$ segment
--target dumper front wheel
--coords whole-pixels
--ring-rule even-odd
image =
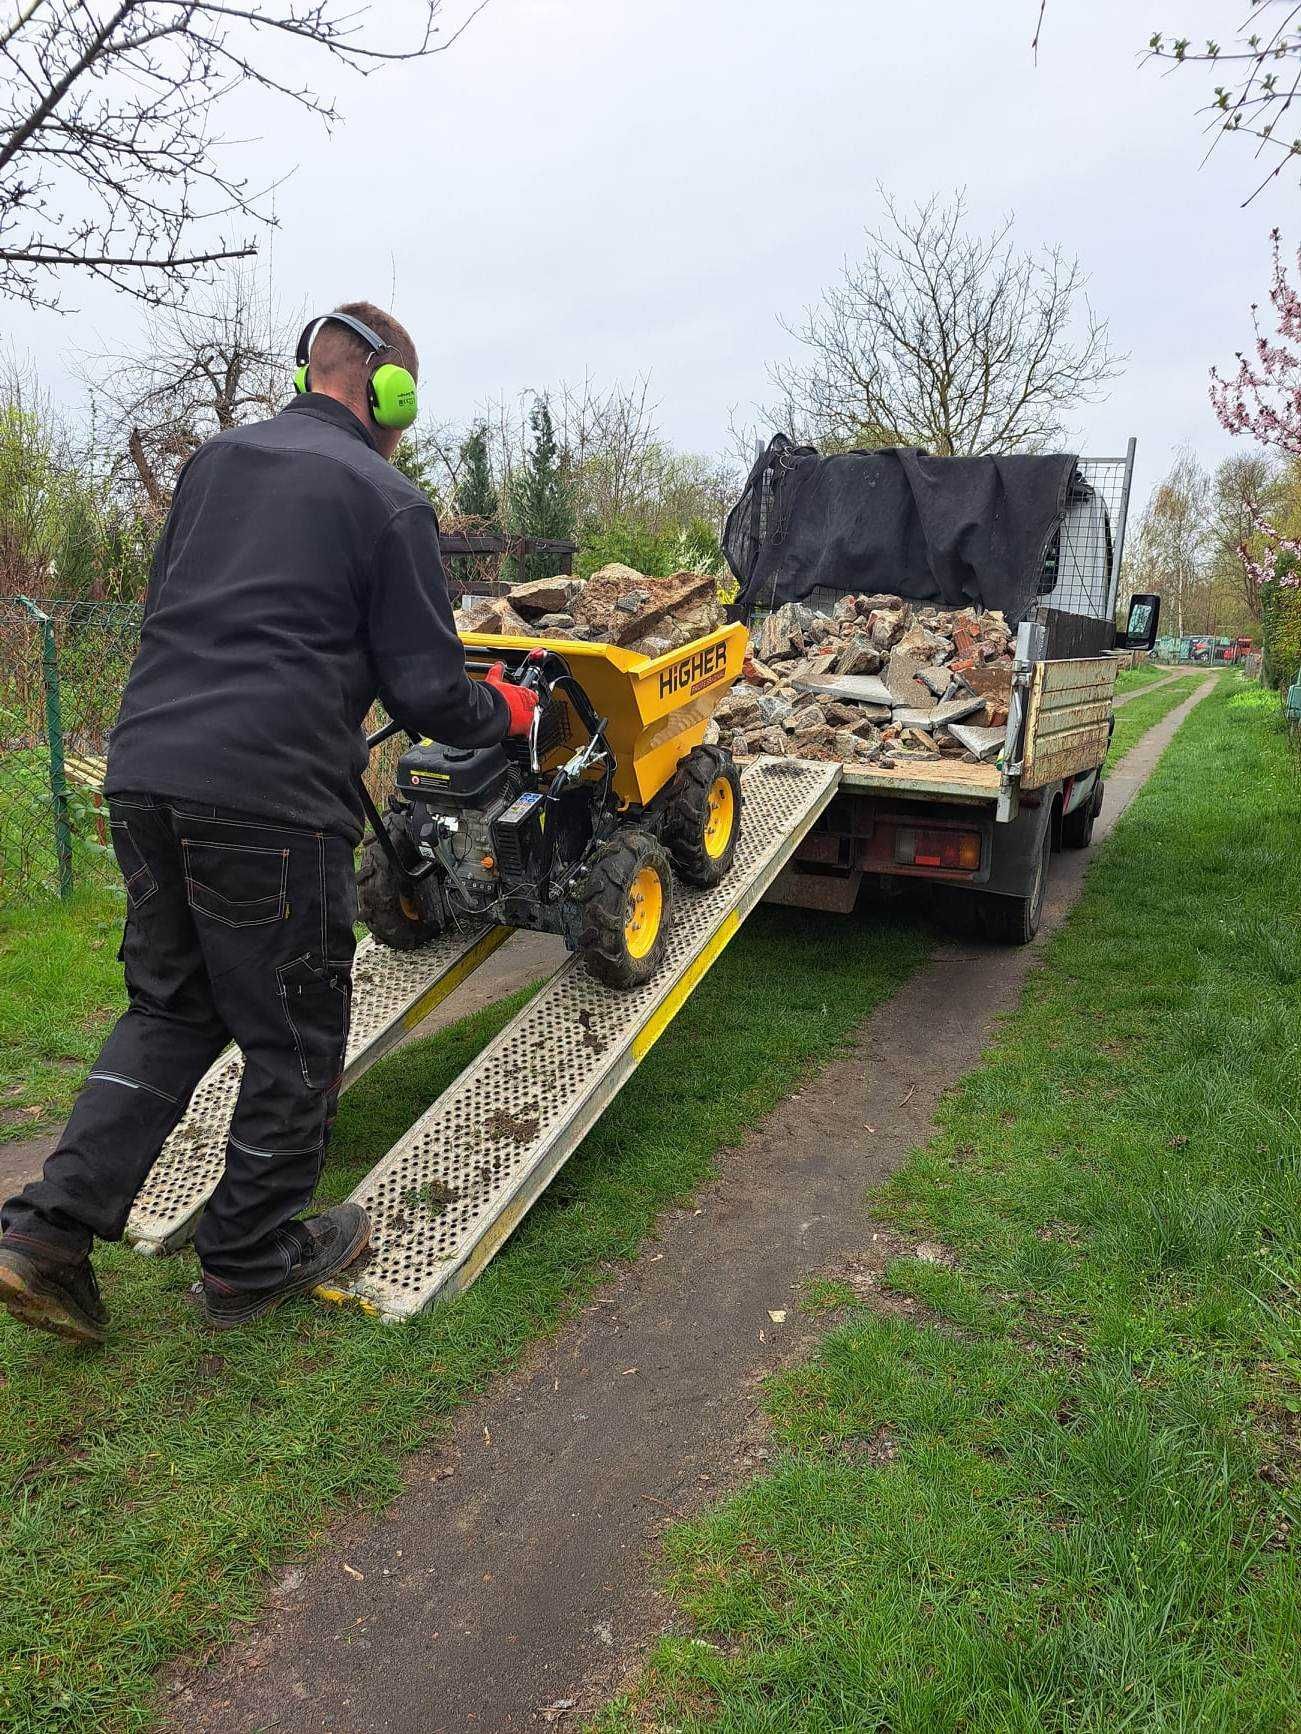
[[[717,747],[699,746],[692,751],[679,767],[678,782],[665,816],[664,838],[678,874],[689,884],[706,887],[720,883],[732,867],[739,835],[742,804],[740,778],[729,754]]]
[[[591,971],[602,981],[614,987],[638,987],[653,977],[662,962],[672,911],[672,872],[668,857],[654,836],[630,829],[619,834],[596,853],[577,896],[582,918],[578,950]]]
[[[441,929],[438,896],[429,880],[413,883],[400,875],[380,843],[373,836],[365,843],[357,871],[358,909],[360,918],[377,941],[396,950],[412,950],[437,937]],[[384,819],[386,831],[402,857],[415,852],[401,814],[389,812]]]

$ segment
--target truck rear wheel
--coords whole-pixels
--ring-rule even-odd
[[[594,976],[609,985],[622,988],[639,986],[652,979],[662,963],[672,914],[673,878],[668,855],[651,834],[629,828],[621,832],[598,850],[576,895],[583,918],[577,949]]]
[[[1026,896],[1008,896],[997,894],[985,894],[983,898],[983,917],[987,937],[996,943],[1023,945],[1032,941],[1038,932],[1044,906],[1052,852],[1052,825],[1045,824],[1041,846],[1037,856],[1029,890]]]
[[[686,883],[707,888],[720,883],[732,867],[740,831],[742,799],[739,775],[728,753],[720,748],[702,745],[694,749],[679,766],[678,785],[665,814],[664,839],[677,872]]]
[[[381,844],[373,836],[366,842],[356,874],[359,916],[377,941],[395,950],[410,951],[437,937],[441,930],[438,898],[430,880],[412,883],[399,874]],[[415,853],[402,814],[391,812],[384,816],[385,829],[403,858]]]
[[[1096,820],[1102,809],[1104,786],[1100,777],[1088,800],[1080,807],[1063,818],[1061,828],[1062,848],[1077,849],[1087,848],[1091,842]]]

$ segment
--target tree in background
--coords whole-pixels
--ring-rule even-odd
[[[1261,612],[1260,587],[1243,557],[1244,548],[1259,553],[1259,520],[1273,521],[1285,505],[1289,491],[1287,470],[1266,452],[1246,452],[1227,458],[1216,469],[1212,484],[1209,518],[1209,581],[1216,596],[1235,597],[1247,619],[1258,622]]]
[[[97,356],[82,366],[83,378],[111,439],[118,445],[140,490],[157,516],[166,511],[179,469],[204,440],[226,429],[272,415],[292,395],[291,348],[302,318],[282,315],[270,291],[247,269],[237,269],[192,301],[149,309],[138,346],[126,355]]]
[[[1179,637],[1192,630],[1206,631],[1206,560],[1209,536],[1205,507],[1209,481],[1191,448],[1179,448],[1169,473],[1157,484],[1138,527],[1130,591],[1155,593],[1162,597],[1164,623]]]
[[[445,487],[443,450],[438,438],[414,426],[408,429],[399,443],[391,460],[395,468],[424,493],[437,513],[441,515],[444,510]]]
[[[572,539],[576,523],[572,492],[570,468],[567,455],[557,440],[547,396],[535,396],[528,418],[529,438],[524,457],[511,479],[507,507],[509,528],[517,535],[559,540]],[[534,579],[555,576],[563,564],[559,555],[538,553],[529,556],[519,577]]]
[[[1238,352],[1236,373],[1227,379],[1211,370],[1211,400],[1220,422],[1231,434],[1252,436],[1265,451],[1285,461],[1276,494],[1248,502],[1246,516],[1251,529],[1238,546],[1245,582],[1259,595],[1267,678],[1284,685],[1296,675],[1297,663],[1292,650],[1301,637],[1301,292],[1291,283],[1282,256],[1278,230],[1272,232],[1273,270],[1269,296],[1275,315],[1276,337],[1266,336],[1253,309],[1255,341],[1250,354]]]
[[[453,497],[454,510],[458,517],[477,521],[490,531],[499,527],[499,496],[493,477],[487,422],[481,420],[473,425],[459,445],[458,470]]]
[[[1243,547],[1258,546],[1258,524],[1263,502],[1271,513],[1285,514],[1290,495],[1301,505],[1301,496],[1286,469],[1264,453],[1237,454],[1224,459],[1209,476],[1188,447],[1178,449],[1170,471],[1157,485],[1138,524],[1131,553],[1125,559],[1125,592],[1152,592],[1162,595],[1164,628],[1176,636],[1203,634],[1230,637],[1258,634],[1262,607],[1262,589],[1244,562]]]
[[[301,64],[313,48],[352,71],[366,74],[392,62],[423,59],[452,45],[460,31],[442,40],[437,26],[442,0],[411,0],[413,31],[404,47],[391,29],[397,6],[383,7],[383,31],[367,22],[367,8],[333,0],[222,0],[219,4],[165,0],[23,0],[0,26],[0,294],[36,305],[58,306],[60,277],[69,270],[89,273],[149,302],[164,300],[214,263],[252,255],[254,242],[228,240],[223,223],[273,224],[270,196],[276,181],[256,188],[225,165],[226,146],[212,120],[212,111],[236,89],[288,100],[332,127],[338,116],[333,103],[301,83]]]
[[[722,568],[718,533],[739,486],[733,462],[675,449],[659,428],[647,376],[629,382],[600,387],[589,376],[577,387],[562,382],[545,395],[555,440],[562,453],[572,532],[579,544],[576,571],[585,576],[611,560],[630,565],[652,576],[688,569],[712,572]],[[509,502],[516,490],[534,438],[530,420],[534,399],[531,394],[520,407],[499,397],[483,413],[491,464],[503,498]]]
[[[789,330],[809,352],[805,358],[770,370],[781,399],[767,419],[825,447],[912,445],[944,456],[1043,450],[1061,438],[1065,417],[1095,397],[1119,367],[1109,348],[1107,325],[1088,308],[1080,264],[1055,247],[1035,254],[1013,252],[1010,217],[985,236],[966,231],[966,196],[959,192],[946,204],[936,196],[907,213],[885,195],[889,223],[867,233],[867,249]]]

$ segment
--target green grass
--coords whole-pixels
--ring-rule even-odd
[[[1193,675],[1174,680],[1169,684],[1147,693],[1115,712],[1115,727],[1109,752],[1104,765],[1104,772],[1115,767],[1146,732],[1197,690],[1207,676]]]
[[[773,1471],[709,1516],[669,1533],[669,1585],[682,1613],[637,1691],[602,1718],[602,1729],[1006,1734],[1116,1730],[1279,1731],[1301,1728],[1301,1578],[1294,1549],[1301,1412],[1301,1125],[1296,1117],[1301,1048],[1301,778],[1284,742],[1275,698],[1224,681],[1186,721],[1143,794],[1091,868],[1084,896],[980,1068],[945,1102],[937,1135],[874,1201],[878,1216],[952,1249],[958,1268],[903,1257],[889,1267],[883,1306],[847,1308],[813,1360],[771,1384],[769,1402],[778,1445]],[[834,1279],[813,1292],[814,1312],[850,1300]]]
[[[52,898],[0,910],[0,1143],[23,1137],[65,1116],[112,1020],[126,1004],[118,956],[124,906],[119,892],[88,886],[64,904]]]
[[[707,1172],[713,1156],[844,1043],[858,1023],[899,985],[928,948],[922,933],[883,918],[845,926],[835,947],[826,945],[824,918],[765,908],[755,914],[513,1240],[468,1295],[402,1329],[313,1304],[288,1308],[235,1338],[208,1338],[192,1320],[182,1296],[195,1271],[191,1259],[155,1262],[112,1247],[96,1256],[116,1327],[105,1351],[91,1355],[0,1325],[0,1459],[9,1533],[0,1566],[0,1726],[41,1734],[147,1726],[157,1668],[173,1654],[210,1643],[255,1613],[275,1564],[303,1549],[342,1506],[357,1500],[381,1507],[401,1485],[401,1457],[435,1435],[453,1409],[575,1308],[612,1261],[632,1255],[661,1208],[689,1193]],[[343,1100],[324,1191],[344,1195],[511,1013],[507,1003],[385,1060]],[[780,1017],[772,1016],[772,982],[783,982]]]
[[[1119,671],[1116,680],[1116,692],[1121,695],[1141,689],[1165,678],[1170,671],[1163,667],[1149,662],[1132,668]]]

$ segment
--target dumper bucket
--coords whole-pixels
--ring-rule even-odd
[[[607,738],[616,760],[613,788],[623,803],[646,804],[670,779],[683,757],[702,741],[710,716],[721,698],[741,675],[749,637],[743,624],[722,627],[655,659],[611,644],[549,638],[510,637],[479,633],[463,633],[464,644],[490,656],[498,652],[526,652],[539,646],[562,656],[599,716],[607,720]]]

